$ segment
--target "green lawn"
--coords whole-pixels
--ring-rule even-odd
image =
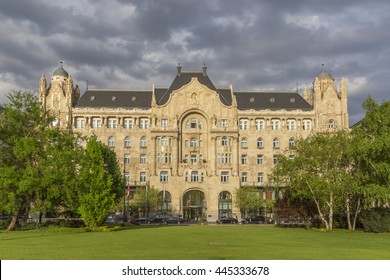
[[[55,259],[98,260],[103,259],[116,260],[159,259],[157,260],[185,259],[231,260],[240,259],[301,260],[330,260],[345,259],[390,260],[390,234],[378,234],[338,230],[331,232],[322,232],[318,230],[311,230],[284,228],[278,228],[271,226],[248,226],[244,225],[222,226],[197,226],[129,226],[119,231],[107,232],[94,232],[72,233],[39,231],[0,232],[0,259],[25,259],[34,260]]]

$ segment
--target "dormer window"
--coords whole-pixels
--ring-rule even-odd
[[[134,102],[135,102],[137,98],[134,96],[132,96],[131,101]]]
[[[91,96],[90,99],[92,101],[93,101],[97,98],[95,96]]]
[[[251,97],[250,100],[251,103],[255,102],[255,98],[253,97]]]
[[[291,98],[290,101],[290,103],[295,103],[295,98]]]
[[[270,98],[270,103],[275,103],[275,98]]]
[[[113,102],[117,100],[116,96],[112,96],[112,100]]]

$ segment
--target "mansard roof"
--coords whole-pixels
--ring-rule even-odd
[[[298,109],[303,110],[311,110],[312,106],[297,92],[270,91],[254,92],[247,91],[249,92],[235,92],[234,94],[237,100],[238,109],[243,110],[255,109],[260,110],[264,109],[277,110],[285,109],[286,110],[294,110]]]
[[[121,90],[99,89],[89,89],[81,96],[76,105],[76,108],[83,108],[87,107],[96,108],[135,108],[146,109],[151,107],[152,95],[152,91],[147,91]]]

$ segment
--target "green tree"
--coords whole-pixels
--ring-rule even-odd
[[[277,184],[293,188],[296,195],[311,198],[315,204],[317,209],[317,213],[324,224],[327,230],[332,230],[334,213],[339,206],[344,204],[347,196],[351,198],[355,194],[355,190],[351,186],[356,185],[354,176],[351,171],[351,162],[345,149],[350,141],[350,137],[347,131],[339,131],[334,133],[322,133],[314,134],[306,139],[300,139],[296,141],[294,147],[290,148],[287,154],[279,157],[278,162],[273,171],[272,180]],[[294,159],[289,158],[292,153],[294,155]]]
[[[85,223],[89,227],[93,227],[100,226],[104,221],[106,217],[123,196],[124,188],[124,183],[116,157],[115,153],[108,147],[96,139],[96,137],[92,137],[87,141],[85,153],[81,160],[79,173],[77,177],[78,183],[79,204],[78,211],[81,215]]]
[[[259,209],[264,205],[264,201],[263,200],[260,196],[259,194],[259,190],[257,188],[248,186],[250,187],[242,187],[236,190],[235,193],[235,204],[240,210],[244,214],[245,218],[249,213],[250,212],[258,212]]]
[[[146,186],[144,187],[137,187],[132,200],[130,201],[131,205],[135,207],[143,210],[144,215],[147,215],[150,211],[152,209],[157,209],[155,208],[162,204],[162,197],[160,194],[160,190],[153,187]]]

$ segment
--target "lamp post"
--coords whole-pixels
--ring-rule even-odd
[[[125,204],[126,188],[126,183],[127,183],[125,170],[126,160],[124,155],[123,166],[123,173],[125,186],[123,192],[123,218],[125,221]]]

